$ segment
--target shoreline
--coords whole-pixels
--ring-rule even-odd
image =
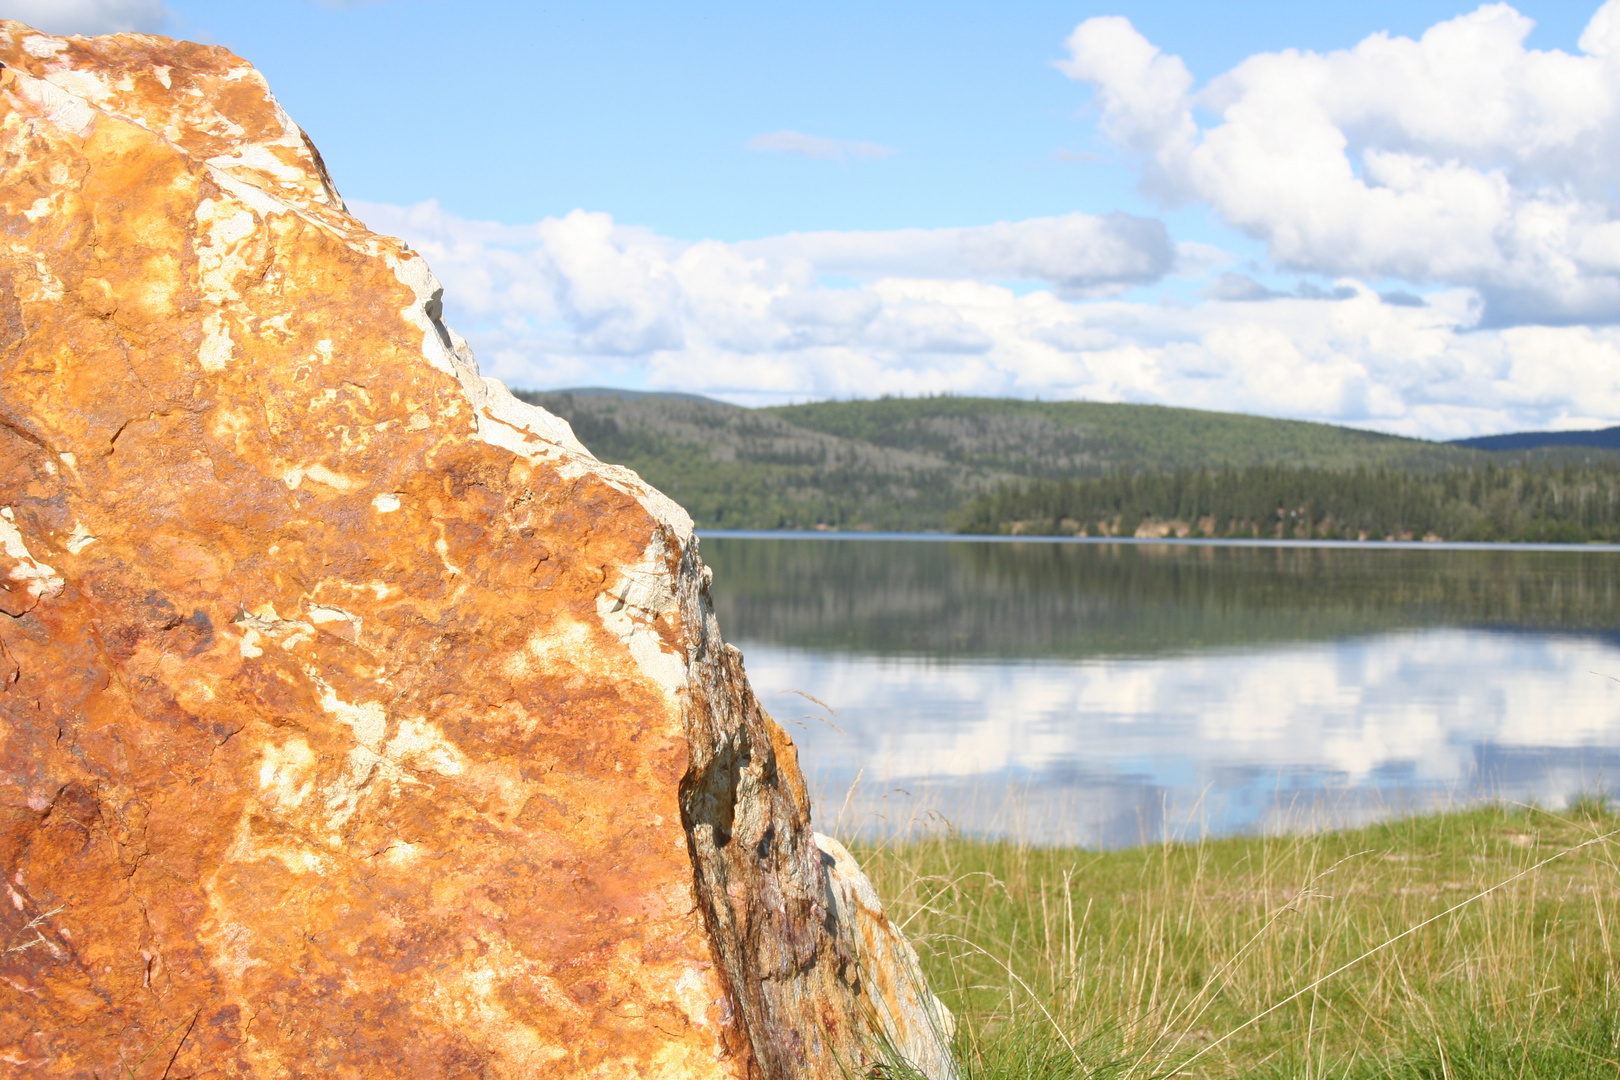
[[[888,541],[990,543],[1047,543],[1062,544],[1256,548],[1303,548],[1361,550],[1580,552],[1620,553],[1620,543],[1561,543],[1493,541],[1414,541],[1257,538],[1190,538],[1086,537],[1051,535],[963,534],[936,532],[886,532],[882,531],[699,529],[694,530],[699,538]]]

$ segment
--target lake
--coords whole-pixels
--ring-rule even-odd
[[[1486,797],[1558,805],[1575,792],[1620,789],[1620,551],[1381,545],[1312,546],[828,538],[704,534],[699,550],[714,570],[713,593],[723,633],[741,649],[755,692],[797,741],[822,830],[870,836],[937,828],[1051,844],[1113,846],[1171,838],[1327,826]]]

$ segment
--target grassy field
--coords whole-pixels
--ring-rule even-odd
[[[1615,951],[1620,930],[1620,817],[1590,798],[1559,811],[1493,806],[1312,835],[1234,838],[1103,852],[1039,848],[942,836],[855,850],[889,909],[918,946],[929,981],[958,1017],[958,1057],[969,1080],[1150,1077],[1379,1078],[1454,1080],[1620,1076],[1620,989]]]

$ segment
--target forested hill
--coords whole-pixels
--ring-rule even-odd
[[[1145,405],[947,397],[880,399],[749,409],[691,395],[644,394],[587,388],[573,391],[518,391],[518,396],[568,419],[587,448],[604,460],[628,466],[685,506],[701,528],[949,529],[974,497],[1044,479],[1074,479],[1192,467],[1311,466],[1337,470],[1365,466],[1422,472],[1508,460],[1561,460],[1572,451],[1532,451],[1508,455],[1321,424]],[[1615,451],[1590,451],[1614,459]]]
[[[684,506],[701,528],[807,529],[817,527],[917,530],[943,528],[948,516],[971,497],[1014,477],[949,462],[940,456],[831,435],[800,426],[764,410],[752,410],[713,401],[648,395],[518,391],[516,395],[567,419],[582,442],[600,459],[627,466]]]
[[[1152,405],[1082,402],[1056,402],[942,396],[823,402],[758,410],[805,428],[848,439],[931,454],[956,463],[1024,476],[1087,477],[1118,471],[1278,464],[1346,468],[1363,465],[1432,469],[1475,459],[1464,448],[1324,424]]]
[[[1522,450],[1546,447],[1591,447],[1620,449],[1620,425],[1602,429],[1567,431],[1526,431],[1454,440],[1453,445],[1489,450]]]

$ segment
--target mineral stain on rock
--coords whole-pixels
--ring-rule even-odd
[[[950,1019],[916,977],[915,958],[844,851],[815,833],[792,745],[751,696],[739,654],[720,638],[689,518],[631,472],[597,462],[558,418],[513,399],[441,319],[442,292],[421,257],[349,216],[317,153],[253,68],[224,49],[137,35],[61,39],[0,21],[0,751],[0,1058],[7,1076],[236,1077],[845,1077],[899,1051],[937,1080],[955,1075],[943,1043]]]

